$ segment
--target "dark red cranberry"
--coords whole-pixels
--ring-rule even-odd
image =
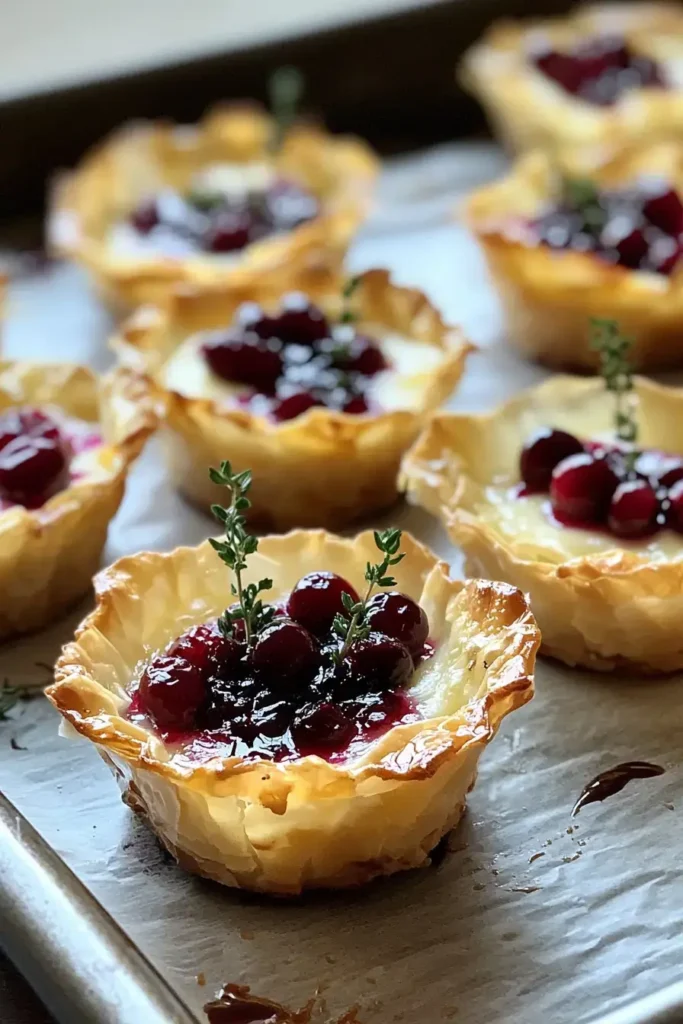
[[[364,396],[358,395],[349,399],[343,406],[343,411],[348,414],[359,415],[365,414],[369,409],[368,404]]]
[[[608,513],[608,526],[612,533],[621,538],[634,538],[644,536],[652,532],[656,527],[656,519],[660,509],[660,504],[651,486],[643,480],[621,482],[613,494]]]
[[[661,192],[652,194],[644,203],[643,211],[648,220],[666,233],[675,236],[683,232],[683,204],[677,192],[665,184]]]
[[[251,218],[247,212],[225,210],[218,215],[210,226],[205,239],[205,247],[208,251],[216,253],[224,253],[242,249],[250,243]]]
[[[310,345],[325,338],[329,335],[329,324],[323,312],[309,300],[305,294],[298,292],[293,292],[283,296],[280,313],[275,319],[277,327],[277,335],[286,343],[297,343],[305,345]]]
[[[219,666],[225,670],[235,665],[245,653],[245,649],[237,637],[233,639],[224,637],[216,623],[207,623],[192,627],[173,642],[167,650],[167,656],[180,657],[204,672],[216,670]]]
[[[368,603],[367,621],[373,631],[384,634],[403,643],[414,657],[419,655],[429,634],[429,624],[426,613],[417,603],[408,596],[395,591],[376,593]]]
[[[197,713],[196,723],[198,727],[210,730],[223,730],[248,741],[256,738],[258,730],[253,718],[255,696],[262,691],[262,683],[258,683],[251,676],[237,680],[218,677],[211,677],[208,682],[206,700]]]
[[[388,364],[380,348],[372,339],[360,336],[356,338],[351,346],[346,368],[366,376],[373,376],[387,368]]]
[[[616,475],[605,458],[597,458],[587,452],[568,457],[558,464],[553,471],[550,486],[550,498],[553,511],[560,520],[572,523],[598,523],[604,520],[610,501],[619,481]]]
[[[132,225],[138,233],[146,235],[150,233],[160,222],[159,211],[157,203],[155,199],[151,199],[142,202],[133,212],[130,219]]]
[[[311,408],[323,405],[322,402],[311,394],[306,392],[297,392],[289,396],[278,401],[273,409],[273,416],[279,421],[286,421],[302,415]]]
[[[683,480],[675,483],[669,492],[669,505],[666,522],[669,527],[683,534]]]
[[[0,449],[4,448],[9,442],[21,436],[40,437],[58,441],[61,435],[58,426],[52,418],[38,409],[16,407],[7,410],[0,415]]]
[[[654,451],[644,451],[639,454],[635,462],[634,469],[638,476],[647,480],[655,487],[670,487],[680,479],[683,479],[683,460],[677,457]]]
[[[571,55],[549,50],[535,55],[534,62],[537,68],[571,94],[577,93],[584,79],[583,70],[579,63]]]
[[[681,480],[683,480],[683,463],[679,461],[673,464],[658,478],[657,483],[661,486],[668,488],[672,488],[674,484],[678,483]]]
[[[288,681],[299,678],[312,677],[319,664],[320,654],[318,645],[314,637],[299,623],[286,619],[278,619],[265,628],[256,638],[251,655],[253,666],[275,683],[279,680]]]
[[[615,217],[615,221],[608,225],[603,234],[603,243],[606,249],[612,249],[617,255],[617,260],[620,265],[629,269],[639,269],[649,251],[649,244],[641,227],[626,226],[626,218],[624,218],[623,229]]]
[[[204,343],[202,351],[212,371],[224,380],[247,384],[262,392],[271,393],[282,370],[282,356],[274,345],[259,339],[254,335],[249,333],[244,334],[233,330]]]
[[[330,703],[304,706],[295,716],[291,728],[292,736],[301,753],[329,752],[342,749],[349,744],[357,731],[354,724],[337,705]]]
[[[567,457],[583,452],[583,445],[576,437],[564,431],[550,428],[541,428],[528,439],[522,449],[520,457],[520,474],[526,487],[533,491],[545,491],[549,489],[552,472],[557,464]]]
[[[683,253],[683,247],[678,239],[663,235],[652,242],[649,249],[646,267],[656,273],[668,276],[674,271]]]
[[[367,638],[353,642],[346,655],[346,661],[350,677],[349,682],[365,690],[372,688],[383,689],[395,689],[407,685],[414,671],[413,662],[408,648],[402,642],[377,632],[371,632]]]
[[[255,302],[246,302],[241,305],[236,313],[235,320],[244,331],[252,332],[265,341],[278,336],[278,323],[276,318],[267,315],[259,304]]]
[[[359,602],[359,595],[350,583],[334,573],[326,571],[311,572],[301,578],[292,590],[287,603],[287,611],[290,617],[318,637],[323,637],[331,628],[336,615],[344,612],[343,595],[347,594],[355,602]]]
[[[196,715],[206,696],[206,685],[204,671],[197,665],[192,664],[184,658],[164,655],[155,658],[142,675],[139,688],[140,705],[144,711],[160,729],[186,730],[194,727]]]
[[[21,411],[17,417],[7,415],[0,424],[0,495],[7,500],[28,506],[40,504],[59,490],[68,482],[68,450],[56,425],[51,419],[36,411]],[[23,427],[22,433],[16,433],[16,426]]]

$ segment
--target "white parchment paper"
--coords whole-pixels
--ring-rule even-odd
[[[297,1006],[320,989],[335,1013],[358,1002],[364,1024],[399,1024],[587,1021],[680,978],[683,907],[680,739],[683,722],[683,680],[643,681],[592,676],[539,662],[536,700],[508,719],[486,756],[464,820],[450,838],[450,852],[439,866],[393,878],[357,892],[280,903],[241,895],[183,874],[121,803],[113,782],[91,746],[58,738],[56,716],[43,700],[24,703],[0,729],[0,774],[3,788],[196,1011],[223,981],[249,983],[257,993]],[[501,344],[498,312],[476,247],[451,217],[459,194],[495,174],[503,163],[492,146],[451,146],[394,163],[384,178],[379,211],[352,251],[352,269],[389,265],[400,281],[423,287],[451,319],[459,321],[483,351],[472,358],[453,408],[483,409],[543,376],[541,370],[522,363]],[[78,359],[101,369],[111,362],[104,345],[109,324],[77,269],[60,265],[46,275],[19,280],[12,289],[4,352],[21,358]],[[211,531],[211,521],[186,507],[168,486],[153,442],[133,472],[125,502],[111,530],[107,560],[138,550],[198,542]],[[79,618],[77,614],[44,634],[2,649],[0,673],[20,684],[47,681],[49,664]],[[597,772],[627,759],[655,760],[667,769],[662,777],[635,782],[607,802],[586,807],[572,822],[570,810],[583,785]],[[435,522],[416,510],[399,509],[392,518],[438,549],[459,572],[459,557]]]

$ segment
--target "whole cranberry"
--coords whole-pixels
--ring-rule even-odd
[[[564,431],[551,428],[541,428],[532,435],[523,446],[520,457],[520,474],[525,485],[531,491],[547,491],[550,485],[552,472],[557,464],[567,457],[583,452],[583,445],[576,437]]]
[[[683,479],[673,485],[669,493],[669,508],[667,514],[667,526],[683,534]]]
[[[307,574],[299,580],[291,592],[287,604],[287,611],[290,617],[318,637],[322,637],[330,631],[335,616],[344,612],[343,595],[347,594],[354,603],[359,601],[359,595],[350,583],[336,574],[326,571],[318,571]]]
[[[197,712],[197,725],[202,729],[227,731],[246,740],[254,740],[258,734],[258,730],[253,720],[253,711],[255,696],[263,686],[251,677],[245,677],[238,680],[208,677],[206,699]]]
[[[278,333],[278,325],[277,318],[268,316],[257,302],[245,302],[238,309],[235,315],[235,321],[244,331],[253,333],[264,340],[277,337]]]
[[[352,643],[345,657],[348,672],[347,679],[350,691],[367,691],[372,688],[383,689],[396,689],[407,684],[411,678],[414,670],[413,662],[408,648],[401,642],[378,632],[371,632],[368,637]]]
[[[204,356],[212,371],[218,376],[225,380],[249,385],[264,393],[272,393],[276,381],[282,370],[282,356],[276,345],[262,340],[251,333],[243,333],[235,330],[218,335],[204,343],[202,350]]]
[[[203,671],[199,666],[192,664],[183,657],[163,655],[155,658],[145,670],[140,680],[139,693],[140,704],[143,710],[160,729],[184,730],[193,728],[198,710],[205,700],[206,694],[206,679]]]
[[[292,292],[285,295],[282,300],[279,315],[274,318],[277,328],[277,335],[286,343],[296,343],[306,345],[310,345],[327,337],[330,329],[327,319],[321,309],[312,303],[306,295],[300,292]]]
[[[344,713],[341,708],[332,703],[322,703],[317,705],[306,705],[297,712],[291,726],[292,736],[298,748],[302,754],[322,752],[322,754],[340,750],[347,746],[356,734],[356,726]]]
[[[619,481],[606,458],[599,458],[587,453],[583,453],[568,457],[558,464],[553,471],[550,486],[550,498],[553,511],[559,519],[572,523],[599,523],[604,520],[610,501]]]
[[[669,488],[680,479],[683,479],[683,462],[680,458],[655,451],[643,451],[637,457],[634,468],[638,476],[649,481],[655,488],[660,486]]]
[[[658,479],[658,484],[667,488],[671,488],[674,484],[683,479],[683,463],[679,459],[665,471]]]
[[[159,211],[157,203],[155,199],[147,199],[140,203],[130,216],[130,221],[135,230],[139,233],[145,235],[149,234],[160,222]]]
[[[14,407],[7,410],[0,415],[0,450],[12,441],[22,436],[46,438],[55,441],[59,441],[61,436],[59,428],[53,419],[41,410],[30,407]]]
[[[219,667],[225,671],[237,665],[247,651],[237,638],[226,638],[220,631],[216,622],[193,626],[175,640],[166,651],[168,656],[180,657],[204,672],[216,671]]]
[[[370,338],[363,336],[357,336],[352,343],[350,349],[345,366],[346,369],[359,373],[365,376],[373,376],[386,369],[388,364],[379,346]]]
[[[376,593],[367,604],[367,621],[372,630],[398,640],[406,646],[412,655],[419,656],[429,635],[429,622],[426,614],[419,604],[408,596],[395,591]]]
[[[207,231],[204,241],[204,245],[207,250],[214,253],[222,253],[240,250],[247,246],[251,240],[251,219],[248,213],[244,211],[223,210],[215,219]]]
[[[30,507],[38,506],[66,485],[68,478],[68,450],[54,422],[40,416],[24,416],[23,422],[29,431],[10,436],[12,432],[6,421],[4,428],[0,425],[0,434],[2,441],[0,448],[0,495],[7,500]]]
[[[354,415],[361,415],[367,413],[369,408],[368,404],[364,396],[360,395],[357,395],[350,398],[343,406],[343,412]]]
[[[643,206],[643,211],[648,220],[669,235],[676,236],[683,232],[683,204],[677,192],[667,184],[662,183],[658,189],[653,186],[648,191],[649,196]]]
[[[280,681],[287,683],[295,679],[311,678],[318,667],[320,660],[318,642],[301,624],[281,617],[269,625],[256,637],[251,656],[253,667],[265,675],[272,684],[276,684]]]
[[[609,530],[617,536],[624,538],[634,538],[644,536],[656,530],[656,520],[661,506],[653,489],[646,480],[621,482],[613,494],[609,508],[608,519]]]
[[[302,415],[310,409],[316,407],[321,406],[323,403],[310,393],[301,391],[288,396],[277,401],[273,409],[273,415],[276,420],[281,421],[285,421],[290,420]]]

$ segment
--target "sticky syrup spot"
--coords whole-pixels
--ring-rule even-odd
[[[572,817],[579,813],[582,807],[590,803],[602,801],[619,792],[630,782],[639,778],[649,778],[662,775],[665,769],[658,765],[643,761],[630,761],[621,763],[596,775],[582,790],[572,810]]]

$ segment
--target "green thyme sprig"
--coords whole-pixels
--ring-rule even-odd
[[[365,576],[368,586],[364,597],[358,602],[354,602],[352,597],[346,593],[341,596],[346,615],[340,613],[336,615],[333,624],[333,631],[343,642],[335,657],[337,664],[341,663],[352,644],[367,637],[371,629],[367,621],[367,605],[375,587],[396,587],[396,580],[387,574],[390,567],[398,564],[404,557],[404,553],[399,553],[402,531],[397,528],[390,528],[386,530],[374,532],[375,544],[384,557],[381,562],[375,564],[367,563]]]
[[[284,66],[275,70],[269,79],[268,88],[270,108],[275,122],[275,126],[270,145],[271,151],[276,153],[281,147],[287,133],[296,119],[304,89],[304,79],[302,73],[296,68],[292,66]]]
[[[601,203],[598,189],[595,183],[587,178],[580,178],[564,177],[563,182],[563,199],[570,209],[580,213],[584,225],[594,231],[599,231],[604,227],[607,221],[607,212]]]
[[[256,583],[244,584],[242,574],[247,567],[247,558],[258,550],[258,538],[248,533],[244,513],[252,504],[246,496],[251,486],[252,476],[248,469],[239,473],[233,472],[230,462],[223,461],[218,470],[211,468],[209,472],[212,483],[227,487],[231,493],[231,502],[227,508],[213,503],[211,510],[216,519],[221,523],[225,531],[225,540],[210,539],[210,543],[221,559],[234,573],[235,583],[231,584],[231,591],[236,600],[236,607],[227,610],[218,619],[219,630],[227,637],[233,637],[236,621],[243,620],[247,647],[251,647],[254,638],[273,618],[273,608],[264,607],[259,595],[273,587],[273,580],[265,578]]]
[[[591,335],[590,342],[591,348],[599,353],[600,361],[600,371],[604,379],[606,389],[615,395],[615,431],[618,439],[630,445],[636,445],[638,434],[638,428],[633,391],[633,376],[629,358],[632,340],[622,334],[617,321],[610,319],[592,318],[590,322]]]
[[[339,320],[343,324],[352,324],[357,318],[357,313],[352,309],[351,300],[360,285],[361,279],[361,275],[356,275],[349,278],[346,282],[342,290],[343,305]]]

